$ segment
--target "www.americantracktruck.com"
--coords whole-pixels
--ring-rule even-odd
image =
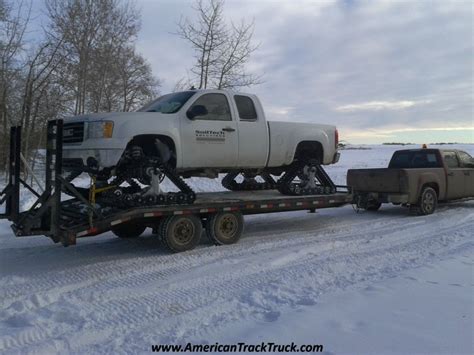
[[[165,353],[172,352],[211,353],[253,353],[255,352],[260,353],[289,352],[287,353],[296,352],[323,352],[323,345],[319,344],[306,344],[298,345],[292,342],[291,344],[279,344],[271,342],[263,342],[259,344],[249,344],[242,342],[234,344],[222,344],[218,343],[212,344],[197,344],[187,343],[186,345],[174,344],[156,344],[152,345],[152,352],[161,352]]]

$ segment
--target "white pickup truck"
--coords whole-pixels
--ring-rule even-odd
[[[190,90],[164,95],[135,112],[92,114],[78,116],[65,120],[63,132],[63,165],[66,170],[79,170],[83,167],[95,168],[104,179],[114,175],[120,175],[145,181],[151,181],[150,165],[164,164],[177,175],[184,177],[197,176],[216,177],[218,173],[241,173],[251,179],[258,175],[280,175],[297,161],[309,164],[332,164],[338,161],[338,133],[335,126],[311,123],[267,121],[260,100],[254,95],[221,90]],[[152,163],[144,161],[152,157]],[[135,169],[139,165],[144,169]]]

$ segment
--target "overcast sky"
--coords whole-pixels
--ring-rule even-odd
[[[335,124],[339,127],[342,138],[355,143],[376,143],[390,141],[418,142],[455,141],[474,143],[473,92],[473,3],[469,1],[311,1],[293,0],[266,1],[226,0],[225,13],[227,20],[255,20],[254,42],[261,44],[248,66],[255,74],[264,75],[264,84],[243,90],[259,94],[269,119],[317,122]],[[178,79],[184,76],[193,63],[193,52],[187,43],[172,34],[181,16],[193,18],[192,1],[152,0],[136,0],[142,11],[142,28],[139,38],[139,49],[151,63],[156,75],[163,80],[162,92],[170,91]]]

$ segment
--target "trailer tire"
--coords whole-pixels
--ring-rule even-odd
[[[240,238],[243,232],[244,226],[244,222],[242,214],[239,212],[219,212],[208,217],[206,224],[206,233],[210,241],[216,245],[227,245],[236,243]]]
[[[416,207],[416,213],[419,215],[428,215],[433,213],[436,209],[438,201],[437,193],[436,192],[433,188],[429,187],[425,187],[422,191],[421,195],[420,196],[419,201]]]
[[[123,223],[112,227],[112,231],[117,237],[125,239],[137,238],[138,237],[145,231],[146,227],[145,225],[141,225],[136,223]]]
[[[167,217],[160,223],[159,230],[159,239],[167,248],[173,252],[180,252],[193,249],[198,245],[202,232],[202,224],[200,218],[194,215],[176,215]]]

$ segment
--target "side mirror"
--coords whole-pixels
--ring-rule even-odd
[[[186,114],[188,118],[192,120],[196,117],[199,116],[203,116],[208,114],[208,112],[205,106],[201,105],[194,105],[188,110]]]

